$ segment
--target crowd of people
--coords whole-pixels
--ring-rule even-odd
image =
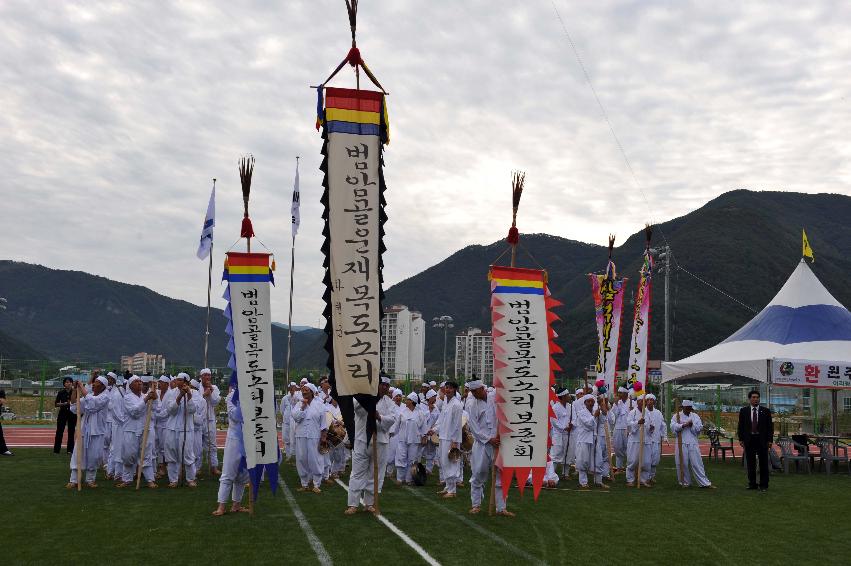
[[[454,381],[424,383],[409,395],[391,385],[389,377],[381,376],[372,431],[368,409],[354,400],[354,438],[350,439],[327,377],[314,384],[305,379],[290,383],[280,402],[282,457],[295,463],[301,491],[322,494],[322,486],[341,480],[350,464],[346,513],[375,512],[375,490],[380,494],[387,479],[397,485],[425,485],[431,476],[440,484],[439,497],[453,499],[467,476],[470,486],[471,514],[481,513],[487,483],[494,480],[493,501],[496,514],[511,517],[501,490],[501,473],[492,473],[499,444],[495,390],[476,378],[465,383],[462,390]],[[221,471],[219,466],[215,419],[222,394],[212,382],[210,369],[203,369],[196,380],[182,372],[176,376],[94,375],[88,386],[80,382],[68,383],[66,395],[56,401],[72,415],[80,414],[81,441],[73,444],[68,489],[77,488],[80,481],[95,489],[98,468],[121,489],[132,484],[140,474],[148,488],[155,488],[164,476],[170,489],[183,484],[194,489],[201,464],[206,458],[211,476],[219,476],[218,504],[213,515],[224,515],[229,501],[231,512],[245,511],[242,502],[248,479],[247,471],[240,465],[243,415],[231,389],[225,398],[228,426]],[[579,489],[607,489],[618,473],[624,473],[626,486],[654,486],[663,442],[668,440],[668,430],[679,439],[675,456],[679,485],[714,488],[704,471],[698,441],[703,424],[687,399],[667,424],[652,394],[631,395],[629,389],[619,388],[615,402],[592,387],[553,392],[550,453],[543,488],[553,489],[576,474]]]

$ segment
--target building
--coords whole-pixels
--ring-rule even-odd
[[[166,362],[164,356],[160,354],[150,354],[143,352],[121,357],[121,372],[129,371],[133,374],[138,375],[151,375],[164,373]]]
[[[456,381],[462,378],[466,380],[472,379],[473,375],[489,384],[493,383],[493,341],[491,333],[483,333],[481,329],[475,328],[468,328],[467,330],[456,335],[455,374]]]
[[[396,379],[415,378],[422,378],[425,372],[424,364],[425,322],[420,312],[410,310],[404,305],[394,305],[384,308],[384,315],[381,321],[381,361],[383,371]]]

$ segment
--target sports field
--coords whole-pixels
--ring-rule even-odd
[[[508,501],[517,518],[469,516],[469,489],[460,489],[458,498],[447,502],[436,498],[437,487],[402,488],[387,484],[381,502],[384,522],[368,514],[344,517],[345,490],[339,485],[325,487],[321,495],[294,492],[297,477],[291,464],[282,469],[283,488],[274,497],[263,487],[254,518],[242,513],[212,518],[218,482],[204,478],[197,489],[117,490],[99,476],[100,488],[79,493],[63,489],[68,477],[68,456],[43,448],[17,448],[14,457],[0,458],[2,525],[0,549],[3,564],[207,564],[216,563],[267,564],[544,564],[756,564],[801,563],[846,564],[851,560],[843,535],[851,501],[851,477],[846,472],[828,477],[822,473],[773,475],[768,493],[744,491],[745,477],[739,461],[723,463],[707,462],[707,473],[719,490],[683,489],[676,486],[672,458],[665,458],[657,487],[637,490],[617,485],[609,492],[578,492],[573,481],[555,491],[543,491],[537,504],[528,490],[522,499],[513,488]]]

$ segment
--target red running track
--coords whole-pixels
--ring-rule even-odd
[[[55,429],[29,426],[10,426],[6,425],[3,429],[6,441],[9,447],[48,447],[52,448],[55,435]],[[671,439],[667,444],[663,443],[662,455],[670,456],[674,454],[675,444]],[[217,430],[217,445],[223,448],[226,438],[227,431]],[[701,452],[703,456],[708,456],[709,450],[709,441],[701,441]],[[736,453],[740,456],[741,450],[736,444]]]

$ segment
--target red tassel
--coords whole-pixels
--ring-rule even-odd
[[[509,231],[507,239],[508,243],[513,246],[519,244],[519,231],[516,226],[512,226]]]
[[[358,65],[363,63],[360,54],[358,47],[352,47],[348,53],[346,59],[350,65],[354,67]]]
[[[245,216],[242,221],[241,230],[241,237],[245,238],[249,238],[254,237],[253,227],[251,221],[249,217]]]

